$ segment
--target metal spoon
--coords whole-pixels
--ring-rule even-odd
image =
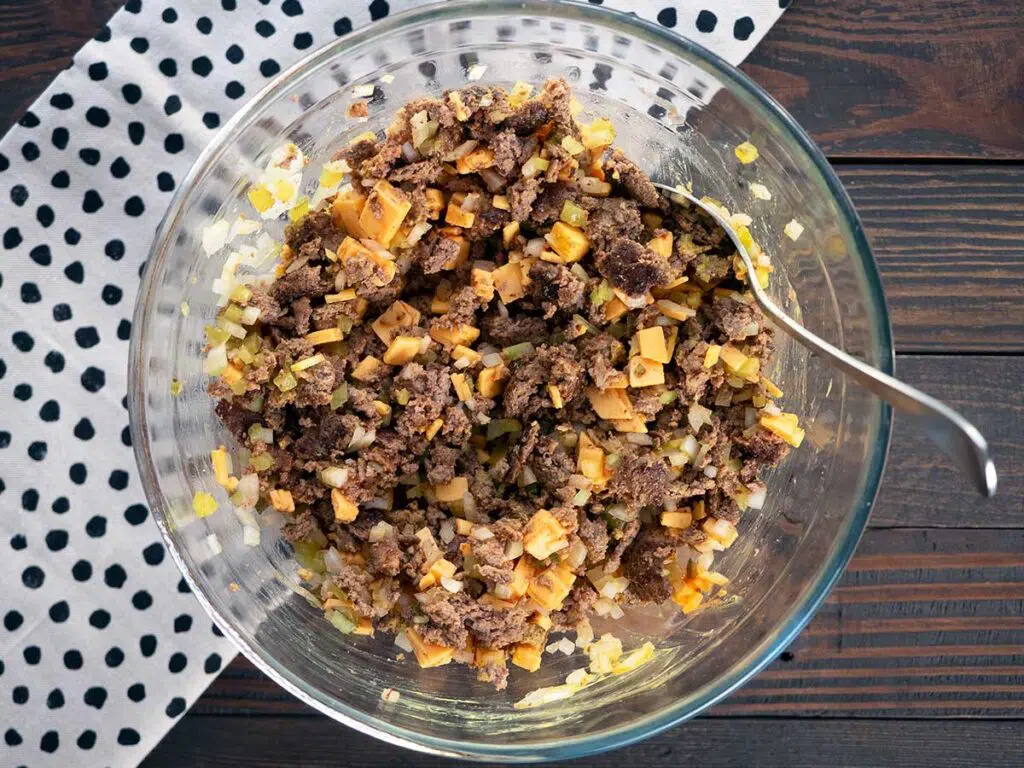
[[[797,323],[776,306],[755,279],[748,283],[760,309],[799,343],[824,359],[833,367],[839,369],[895,408],[900,413],[911,418],[932,440],[972,481],[979,492],[988,498],[996,494],[997,474],[985,439],[977,428],[958,413],[938,400],[868,365],[826,342]],[[716,211],[683,189],[656,184],[662,191],[685,198],[710,215],[728,234],[745,265],[748,275],[755,275],[755,267],[749,254],[731,225]]]

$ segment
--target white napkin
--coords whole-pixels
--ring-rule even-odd
[[[416,0],[326,3],[177,0],[169,2],[130,0],[0,143],[0,552],[4,595],[0,603],[0,730],[4,730],[3,766],[137,765],[236,652],[187,592],[150,519],[129,443],[125,402],[128,337],[139,272],[175,185],[219,126],[270,77],[336,36],[417,4]],[[740,62],[781,14],[789,0],[690,0],[675,4],[607,0],[607,6],[632,11],[705,44],[732,63]]]

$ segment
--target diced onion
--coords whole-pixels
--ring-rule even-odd
[[[451,520],[447,519],[439,525],[439,536],[442,542],[446,544],[450,543],[454,539],[455,535],[454,526]],[[371,530],[371,542],[372,540],[372,528]]]
[[[203,370],[204,374],[212,376],[220,375],[228,366],[226,346],[222,344],[209,350],[203,364]]]
[[[324,550],[324,563],[327,571],[335,575],[340,574],[344,566],[344,561],[339,552],[334,546]]]
[[[220,541],[215,533],[211,533],[205,538],[205,542],[209,549],[212,556],[216,556],[222,553],[223,549]]]
[[[340,488],[344,486],[348,479],[349,469],[336,466],[330,466],[323,469],[320,474],[321,481],[327,486],[335,488]]]
[[[546,245],[545,239],[541,237],[537,238],[534,238],[528,241],[525,249],[525,253],[527,256],[536,257],[542,253]]]
[[[446,576],[441,576],[441,586],[447,591],[451,593],[457,593],[462,591],[464,585],[462,581]]]
[[[491,168],[479,169],[478,173],[484,181],[489,191],[494,192],[498,191],[505,185],[506,181],[498,172]]]
[[[711,424],[711,411],[705,407],[697,403],[693,403],[689,408],[687,416],[689,425],[695,433],[699,431],[702,426],[706,424]]]
[[[475,539],[481,541],[485,541],[494,538],[494,534],[491,529],[485,526],[475,526],[472,530],[470,536]]]
[[[413,647],[408,638],[405,632],[400,632],[395,635],[394,643],[396,646],[409,653],[413,652]]]
[[[239,479],[239,483],[231,497],[232,502],[237,505],[251,508],[255,506],[259,499],[259,477],[254,473],[249,473],[244,475]]]
[[[507,560],[515,560],[523,554],[524,550],[524,546],[522,541],[515,540],[511,540],[506,543],[504,553]]]
[[[762,509],[766,499],[767,487],[761,486],[754,489],[746,498],[746,503],[749,508],[758,510]]]

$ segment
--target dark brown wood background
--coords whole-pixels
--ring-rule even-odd
[[[825,149],[859,209],[883,274],[896,338],[898,375],[956,406],[977,423],[991,441],[1000,473],[999,497],[982,502],[928,445],[896,424],[891,457],[871,525],[846,575],[811,625],[773,665],[710,714],[621,752],[588,759],[590,767],[640,763],[655,768],[693,764],[785,766],[860,765],[941,766],[1024,765],[1024,367],[1024,3],[1014,0],[797,0],[743,67],[791,111]],[[454,765],[385,746],[311,712],[240,659],[233,662],[148,759],[148,766],[307,766]],[[114,0],[3,0],[0,4],[0,130],[9,126],[119,4]]]

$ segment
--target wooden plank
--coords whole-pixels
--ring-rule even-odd
[[[912,720],[850,721],[785,720],[772,718],[733,720],[703,718],[688,722],[626,749],[587,758],[585,762],[553,763],[549,765],[586,765],[590,768],[617,768],[623,764],[667,768],[694,765],[710,768],[757,765],[761,768],[819,768],[824,765],[849,766],[899,765],[903,768],[959,768],[964,765],[1007,767],[1019,765],[1024,744],[1020,723],[1009,721],[957,721],[938,724]],[[324,717],[308,718],[266,717],[255,721],[241,717],[215,717],[189,714],[177,725],[143,763],[144,768],[178,768],[183,765],[200,765],[210,768],[266,768],[290,765],[306,768],[366,768],[389,767],[446,768],[459,764],[451,760],[408,752],[358,733]]]
[[[70,0],[32,0],[28,2],[0,3],[0,135],[8,128],[49,84],[58,73],[69,65],[72,57],[103,25],[121,5],[121,0],[91,0],[87,2],[74,2]]]
[[[742,67],[793,113],[831,157],[894,156],[1024,158],[1024,30],[1020,0],[889,0],[885,3],[862,0],[821,0],[794,3]]]
[[[1024,166],[904,165],[840,165],[835,168],[857,207],[882,274],[898,352],[1024,352],[1024,215]]]
[[[757,678],[712,710],[711,717],[766,715],[782,717],[1020,717],[1024,699],[1024,530],[875,529],[868,532],[840,583],[799,639]],[[198,715],[313,714],[266,678],[246,660],[238,658],[219,677],[192,710]]]
[[[871,526],[974,527],[1024,527],[1024,406],[1019,393],[1024,377],[1024,357],[932,356],[909,356],[898,357],[896,369],[900,378],[948,403],[974,422],[989,441],[999,475],[999,491],[994,499],[981,499],[931,442],[912,431],[910,425],[896,420],[890,455],[882,487],[871,517]]]

